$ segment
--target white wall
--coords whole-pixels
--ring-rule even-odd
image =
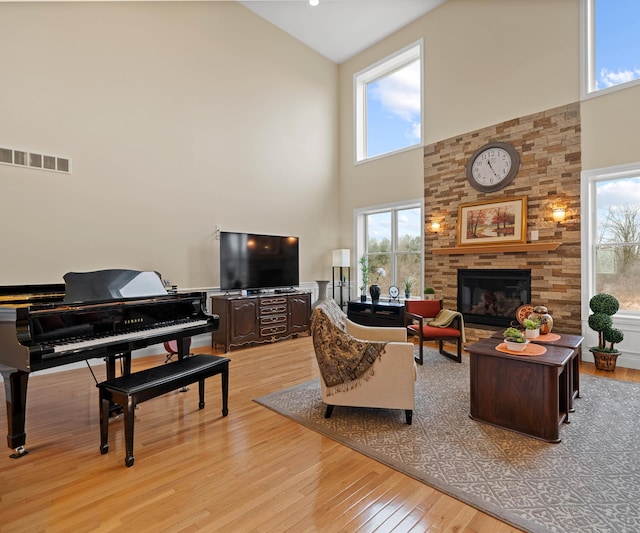
[[[302,280],[326,279],[330,274],[330,250],[336,247],[338,226],[334,212],[337,199],[337,66],[234,2],[90,3],[0,3],[0,49],[3,53],[0,89],[0,145],[71,157],[74,173],[68,175],[0,165],[0,246],[3,256],[0,285],[61,282],[65,272],[119,267],[155,270],[181,287],[207,287],[219,284],[218,245],[213,236],[217,223],[225,230],[300,235]]]

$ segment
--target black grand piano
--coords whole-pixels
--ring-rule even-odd
[[[24,447],[26,441],[25,424],[28,377],[31,372],[64,365],[93,358],[105,358],[107,379],[115,378],[116,360],[120,358],[123,374],[129,374],[131,367],[131,352],[151,345],[176,340],[179,359],[188,355],[191,337],[218,329],[219,317],[206,312],[206,292],[167,293],[158,273],[132,270],[111,269],[92,272],[67,273],[64,277],[65,284],[13,286],[0,287],[0,371],[4,380],[7,408],[8,446],[16,451],[11,457],[19,457],[27,453]]]

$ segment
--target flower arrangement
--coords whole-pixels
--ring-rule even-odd
[[[523,324],[526,329],[529,330],[534,330],[539,328],[540,326],[540,322],[538,318],[534,319],[536,320],[527,318],[523,320]]]
[[[384,277],[386,276],[386,272],[383,267],[379,267],[376,271],[376,282],[378,282],[380,277]]]

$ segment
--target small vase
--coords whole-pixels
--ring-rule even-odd
[[[540,334],[545,335],[551,333],[554,324],[552,316],[548,312],[547,307],[543,306],[535,306],[533,311],[528,317],[529,319],[534,320],[538,319],[540,326]]]
[[[369,290],[373,304],[374,303],[378,302],[380,297],[381,291],[381,287],[377,284],[372,284],[369,289]]]
[[[367,297],[365,293],[363,292],[360,297],[360,301],[362,302],[366,302],[367,301]]]
[[[540,336],[540,329],[538,328],[536,329],[527,329],[525,330],[525,334],[526,338],[530,339],[534,339]]]

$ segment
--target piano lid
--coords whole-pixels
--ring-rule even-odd
[[[91,272],[70,272],[64,275],[64,279],[66,286],[64,302],[69,303],[100,301],[123,298],[163,296],[168,294],[163,284],[159,273],[150,271],[141,271],[122,269],[109,269]]]

